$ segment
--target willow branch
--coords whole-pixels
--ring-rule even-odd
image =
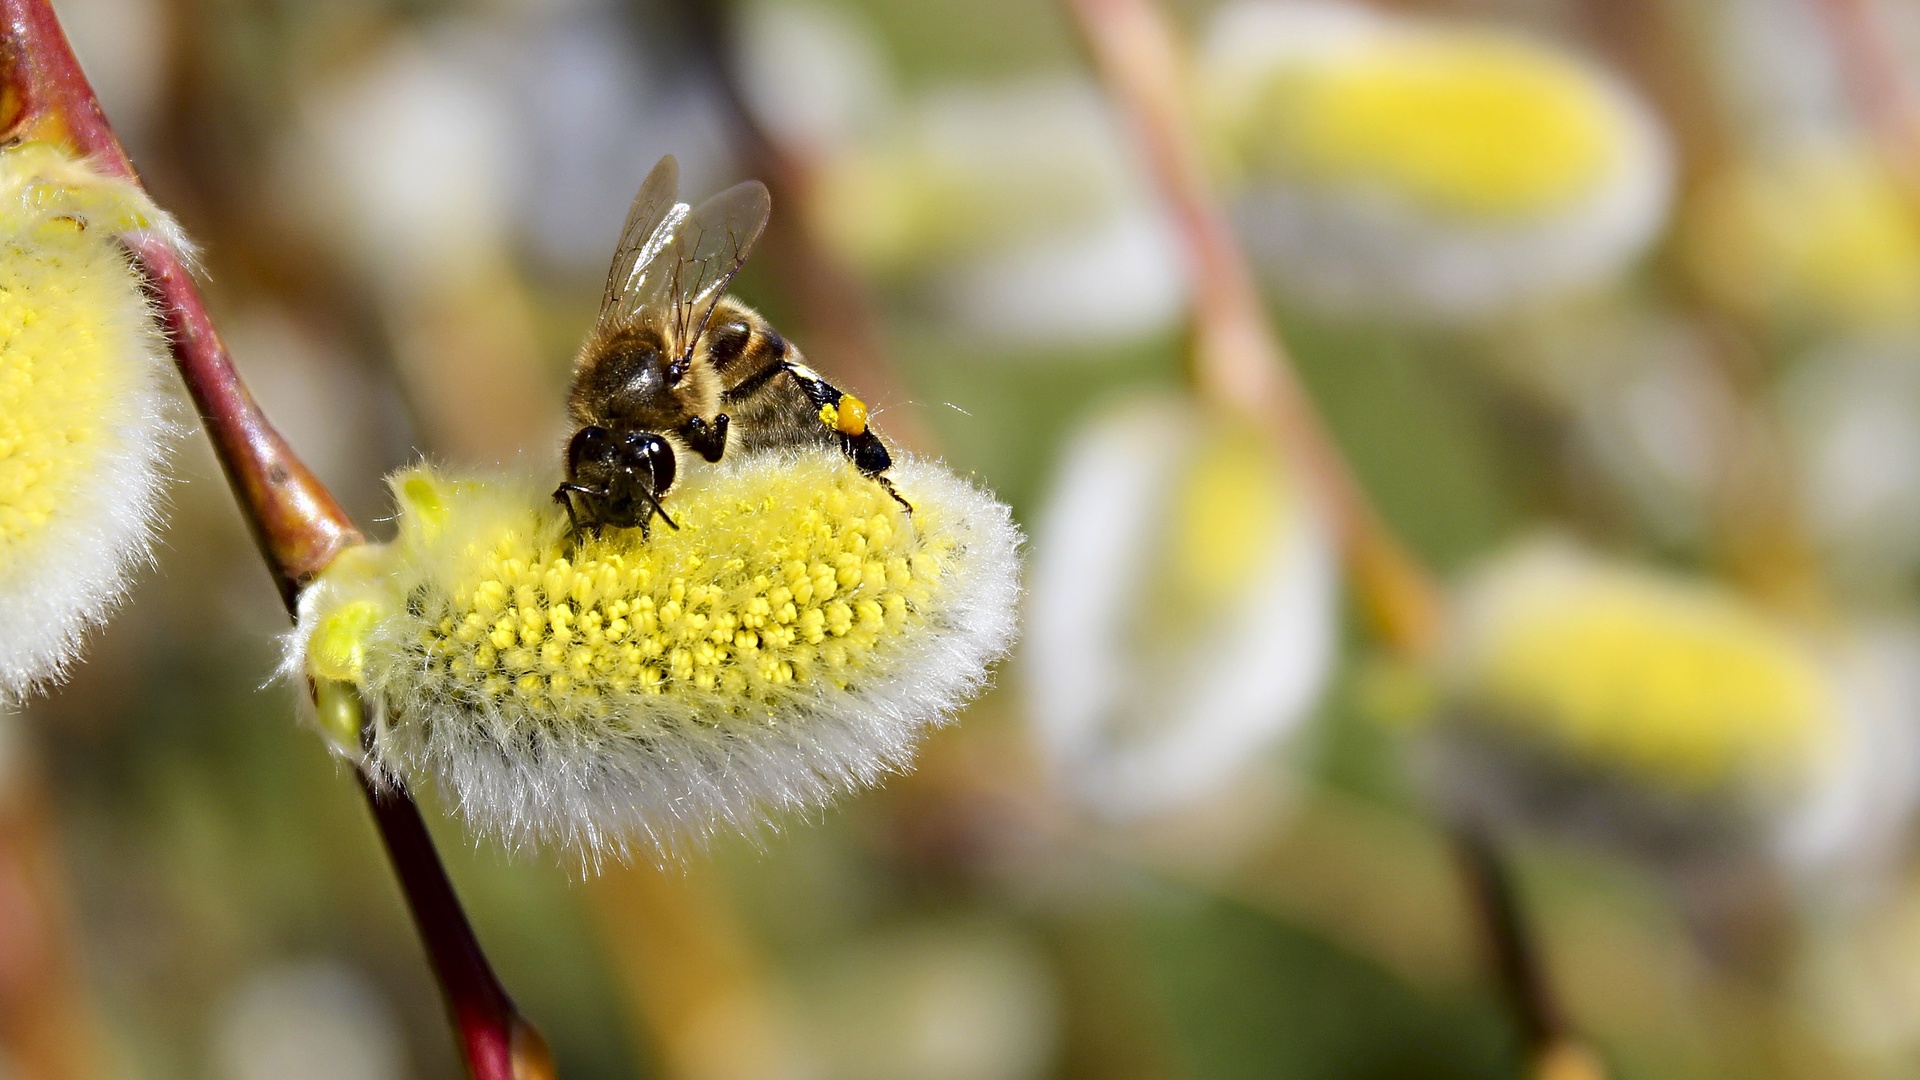
[[[1870,0],[1808,0],[1829,39],[1836,64],[1856,114],[1869,133],[1883,162],[1899,181],[1911,211],[1920,217],[1920,99],[1907,79],[1890,32]]]
[[[1381,522],[1298,381],[1207,173],[1202,152],[1189,123],[1182,68],[1172,31],[1150,0],[1066,0],[1110,92],[1130,119],[1152,179],[1172,216],[1190,268],[1195,342],[1193,378],[1203,396],[1256,422],[1298,462],[1329,504],[1356,592],[1382,642],[1407,659],[1425,659],[1438,645],[1442,604],[1440,587]],[[1532,937],[1522,919],[1510,876],[1481,832],[1455,828],[1461,873],[1490,933],[1493,967],[1530,1044],[1535,1077],[1599,1076],[1601,1071],[1570,1031]]]
[[[417,806],[404,789],[370,779],[364,772],[358,774],[452,1018],[467,1069],[474,1080],[550,1080],[557,1074],[541,1033],[520,1015],[490,965],[448,879]]]
[[[237,500],[290,615],[301,589],[343,549],[363,539],[337,502],[275,430],[241,381],[181,255],[156,236],[128,240],[165,329],[173,357]],[[454,1022],[468,1071],[475,1080],[529,1080],[553,1075],[538,1033],[518,1013],[494,974],[458,902],[413,801],[402,788],[377,784],[362,772],[361,783]],[[0,0],[0,119],[12,139],[53,142],[88,158],[98,169],[138,183],[137,173],[114,135],[46,0]]]
[[[1148,168],[1186,249],[1194,308],[1194,377],[1201,394],[1218,406],[1246,415],[1279,442],[1317,486],[1332,515],[1358,600],[1380,637],[1400,654],[1417,658],[1430,653],[1439,636],[1441,601],[1437,586],[1381,521],[1310,403],[1272,326],[1248,264],[1213,193],[1199,146],[1189,126],[1180,65],[1170,32],[1147,0],[1067,0],[1111,93],[1131,119]]]
[[[1550,984],[1510,872],[1490,836],[1478,824],[1456,823],[1451,832],[1456,858],[1468,894],[1469,908],[1479,916],[1486,946],[1500,983],[1521,1006],[1515,1010],[1528,1045],[1552,1048],[1564,1041],[1569,1026]]]

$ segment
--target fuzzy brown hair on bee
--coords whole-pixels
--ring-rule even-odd
[[[648,529],[655,515],[677,528],[663,501],[689,455],[717,463],[727,452],[750,453],[819,444],[837,445],[857,467],[910,509],[885,476],[892,457],[869,425],[866,405],[808,368],[799,352],[757,312],[725,294],[770,214],[770,196],[757,180],[735,185],[695,207],[676,201],[678,166],[670,155],[653,167],[635,198],[616,249],[598,319],[576,362],[568,408],[576,429],[566,452],[566,477],[553,494],[566,507],[576,532],[609,526]]]

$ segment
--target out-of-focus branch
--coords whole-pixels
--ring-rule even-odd
[[[1180,64],[1171,35],[1158,14],[1145,0],[1068,0],[1112,95],[1131,118],[1147,166],[1185,246],[1193,296],[1194,378],[1201,393],[1219,406],[1242,413],[1266,429],[1317,484],[1332,513],[1358,599],[1380,637],[1400,654],[1417,658],[1430,652],[1439,638],[1441,603],[1438,587],[1379,519],[1293,373],[1285,349],[1272,327],[1250,269],[1211,187],[1200,148],[1190,128]]]
[[[711,862],[663,868],[644,862],[608,867],[586,887],[659,1076],[671,1080],[780,1080],[804,1074],[794,1024],[765,969],[766,964]]]
[[[1318,484],[1333,513],[1354,587],[1380,639],[1408,659],[1424,659],[1437,647],[1441,631],[1441,589],[1382,523],[1298,382],[1206,171],[1203,153],[1190,125],[1182,66],[1172,30],[1150,0],[1067,0],[1111,95],[1130,118],[1148,168],[1185,246],[1193,293],[1194,379],[1203,396],[1260,424]],[[1520,912],[1511,877],[1479,833],[1457,829],[1460,869],[1487,927],[1496,974],[1529,1042],[1533,1075],[1541,1080],[1603,1077],[1603,1069],[1571,1031]]]
[[[1534,1048],[1533,1080],[1601,1080],[1607,1074],[1598,1060],[1574,1035],[1536,944],[1537,936],[1521,904],[1510,866],[1488,832],[1476,822],[1456,822],[1451,830],[1455,859],[1467,890],[1470,909],[1478,915],[1488,951],[1501,984],[1519,1007],[1515,1009],[1528,1045]]]
[[[1920,98],[1907,78],[1893,44],[1893,37],[1871,0],[1808,0],[1830,40],[1833,56],[1860,122],[1867,128],[1886,167],[1899,180],[1911,211],[1920,218]]]
[[[19,1075],[40,1080],[90,1080],[103,1075],[93,1008],[84,986],[52,819],[53,811],[37,760],[12,760],[0,769],[0,1043]],[[15,742],[24,738],[18,717],[10,717],[0,738]],[[10,759],[35,757],[12,747],[5,752]]]
[[[360,534],[330,494],[270,424],[238,376],[182,256],[157,236],[129,240],[129,251],[146,276],[179,371],[290,614],[300,590],[343,549],[362,540]],[[474,1080],[534,1080],[554,1075],[539,1033],[519,1015],[491,970],[444,873],[416,807],[403,789],[381,785],[363,774],[359,777],[459,1034],[464,1060]],[[137,175],[105,118],[46,0],[0,0],[0,118],[11,138],[51,142],[88,157],[96,167],[137,182]]]

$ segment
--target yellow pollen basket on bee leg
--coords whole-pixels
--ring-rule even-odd
[[[839,402],[823,405],[818,414],[825,425],[842,435],[856,437],[867,433],[868,408],[862,400],[849,394],[843,394]]]
[[[400,513],[397,539],[343,556],[302,599],[293,670],[355,686],[376,710],[369,764],[407,780],[431,774],[450,790],[472,826],[512,843],[556,843],[592,857],[637,843],[663,851],[723,827],[749,829],[772,811],[811,807],[904,765],[921,733],[950,717],[1013,639],[1019,536],[1000,502],[931,462],[901,460],[890,475],[917,500],[914,517],[835,448],[734,457],[686,476],[667,500],[679,529],[576,535],[540,484],[513,476],[454,476],[422,464],[392,478]]]
[[[0,150],[0,698],[17,697],[60,677],[78,653],[82,640],[121,596],[134,567],[147,560],[170,426],[165,419],[164,342],[137,274],[116,239],[134,232],[156,232],[185,248],[175,226],[131,182],[106,176],[52,146],[31,143]]]

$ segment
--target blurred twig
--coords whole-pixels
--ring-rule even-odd
[[[1148,167],[1185,245],[1193,292],[1194,378],[1202,394],[1220,407],[1243,413],[1283,443],[1289,454],[1317,484],[1334,517],[1358,599],[1380,637],[1398,652],[1415,658],[1427,655],[1439,639],[1441,602],[1439,590],[1379,519],[1295,376],[1221,206],[1213,195],[1200,148],[1190,130],[1180,64],[1168,29],[1146,0],[1069,0],[1111,93],[1132,119]]]
[[[0,771],[0,1033],[9,1063],[31,1080],[87,1080],[104,1075],[92,1007],[84,988],[65,885],[61,874],[50,805],[37,762],[13,761]],[[15,741],[24,739],[17,717],[10,719],[16,729],[2,737]],[[29,757],[16,747],[6,752],[8,757]]]
[[[636,1016],[641,1020],[660,1076],[680,1080],[772,1080],[804,1074],[791,1021],[765,972],[763,961],[710,862],[665,868],[642,863],[608,867],[586,886]]]
[[[1866,127],[1883,162],[1899,182],[1911,212],[1920,219],[1920,99],[1903,69],[1892,34],[1872,0],[1808,0],[1830,41],[1834,59],[1859,120]]]
[[[1067,0],[1108,89],[1131,120],[1149,170],[1184,244],[1192,280],[1195,381],[1202,395],[1259,423],[1317,483],[1332,510],[1356,593],[1379,638],[1409,660],[1426,659],[1439,645],[1442,604],[1440,588],[1381,522],[1299,383],[1208,178],[1201,149],[1191,129],[1182,67],[1172,31],[1150,0]],[[1570,1031],[1519,912],[1511,880],[1480,836],[1462,833],[1461,866],[1485,920],[1494,927],[1496,971],[1530,1042],[1535,1076],[1559,1080],[1603,1074]]]
[[[293,612],[300,590],[343,549],[360,541],[360,534],[335,501],[270,424],[238,376],[180,253],[156,237],[129,240],[130,252],[143,271],[178,368],[289,613]],[[360,781],[454,1019],[467,1068],[475,1080],[533,1080],[553,1073],[539,1033],[518,1014],[491,970],[451,888],[414,803],[402,788],[379,784],[361,772]],[[56,143],[87,157],[99,168],[138,183],[138,177],[107,122],[46,0],[0,0],[0,60],[4,65],[0,120],[11,138]]]
[[[1567,1025],[1565,1018],[1557,1012],[1557,1003],[1548,993],[1545,973],[1528,945],[1529,935],[1523,912],[1518,908],[1513,887],[1486,831],[1476,825],[1456,825],[1453,834],[1473,908],[1482,914],[1491,951],[1505,984],[1521,988],[1524,998],[1539,1004],[1521,1017],[1528,1029],[1525,1034],[1531,1044],[1544,1044]]]

